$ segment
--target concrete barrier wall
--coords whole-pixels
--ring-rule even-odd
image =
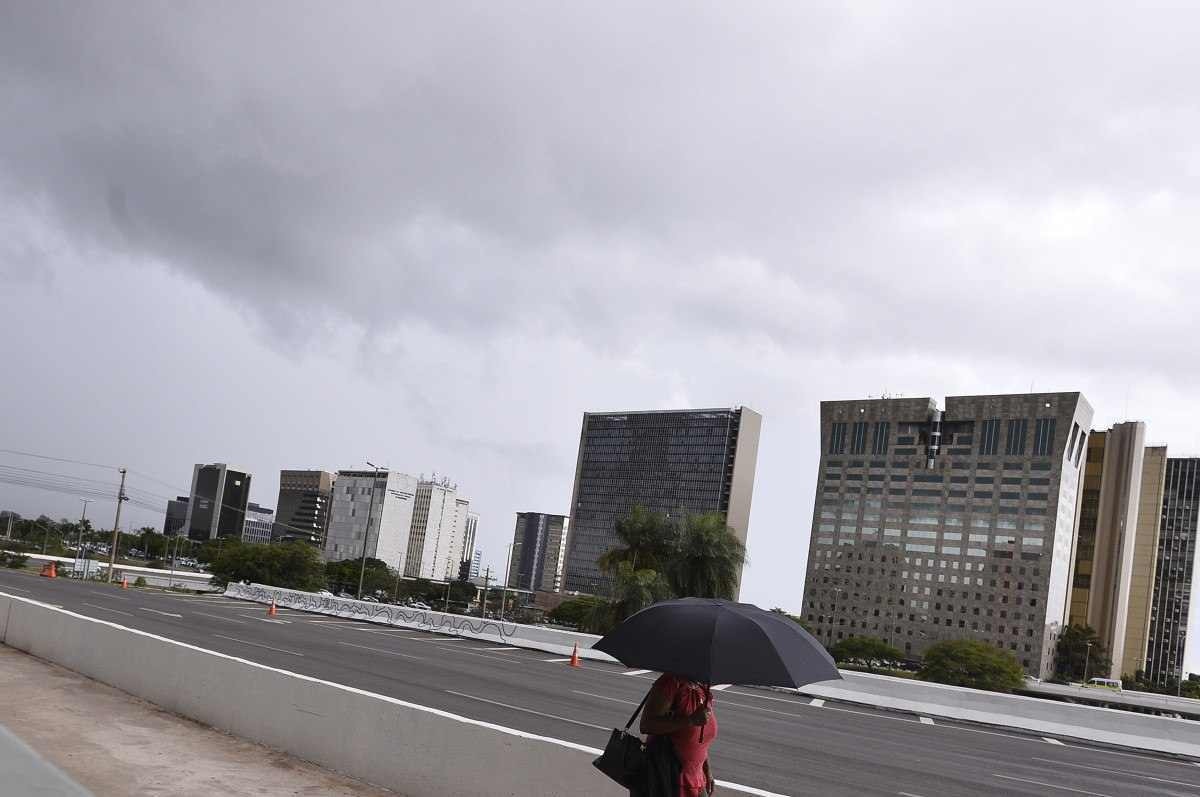
[[[128,565],[117,565],[115,569],[117,580],[124,572],[132,581],[141,575],[151,586],[176,586],[199,591],[206,591],[215,589],[211,584],[212,574],[178,570],[173,573],[169,570]],[[32,562],[44,562],[53,561],[58,564],[60,576],[69,569],[74,570],[78,560],[71,558],[23,552],[9,552],[28,556]],[[107,573],[108,568],[107,561],[87,559],[88,576]]]
[[[607,654],[590,649],[600,636],[449,613],[325,596],[314,593],[283,589],[266,585],[233,583],[227,586],[225,593],[227,597],[269,604],[273,599],[278,606],[334,616],[504,643],[568,656],[577,643],[581,657],[609,662],[616,661]]]
[[[183,716],[414,797],[441,797],[445,795],[518,795],[614,797],[625,793],[593,769],[589,763],[600,751],[558,740],[549,739],[243,660],[91,618],[20,597],[0,594],[0,642],[99,680]]]

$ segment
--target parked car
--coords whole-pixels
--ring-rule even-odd
[[[431,610],[431,607],[423,602],[418,601],[412,603],[409,607],[420,610],[427,611]]]
[[[321,596],[330,597],[334,597],[333,593],[327,590],[320,590],[317,594]]]

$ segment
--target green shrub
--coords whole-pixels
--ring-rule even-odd
[[[139,588],[146,587],[147,583],[144,577],[138,576],[135,580],[133,586]]]

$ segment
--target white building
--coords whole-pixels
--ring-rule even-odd
[[[412,523],[404,574],[409,577],[437,580],[449,580],[457,577],[459,564],[462,560],[469,515],[469,500],[458,497],[456,485],[443,478],[439,481],[421,481],[417,486]]]
[[[261,544],[270,543],[272,539],[272,533],[274,525],[274,514],[273,510],[262,507],[253,502],[249,502],[246,507],[244,523],[241,538],[243,542]]]
[[[326,560],[335,561],[362,557],[365,535],[367,556],[381,560],[402,572],[406,569],[411,531],[413,526],[415,500],[418,489],[418,479],[406,474],[384,470],[378,471],[342,470],[337,474],[325,547]],[[368,511],[370,522],[368,534]]]

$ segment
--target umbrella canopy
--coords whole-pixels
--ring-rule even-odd
[[[714,599],[686,598],[657,603],[632,615],[592,647],[611,655],[627,666],[673,673],[701,683],[795,687],[840,677],[833,659],[819,642],[790,618],[752,605]]]

